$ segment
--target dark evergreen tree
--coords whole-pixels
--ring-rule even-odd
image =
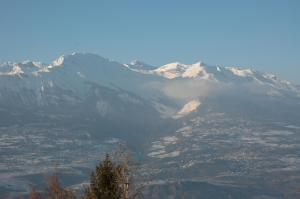
[[[115,165],[112,160],[110,156],[107,154],[104,160],[97,166],[95,170],[91,175],[90,181],[90,185],[86,190],[86,192],[84,198],[87,199],[120,199],[122,195],[122,186],[120,186],[119,181],[119,170],[118,165]]]

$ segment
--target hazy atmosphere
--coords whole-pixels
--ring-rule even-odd
[[[179,61],[187,63],[192,63],[200,60],[215,65],[251,67],[265,72],[271,72],[293,82],[300,83],[297,73],[299,75],[300,37],[299,12],[300,2],[296,0],[279,1],[268,0],[240,1],[236,0],[222,1],[215,0],[209,1],[170,1],[141,1],[137,0],[121,1],[112,0],[108,1],[61,1],[57,0],[47,1],[29,0],[25,1],[11,0],[1,0],[0,5],[0,22],[1,32],[0,61],[20,61],[28,59],[39,60],[48,63],[60,55],[75,52],[92,52],[120,62],[127,63],[135,58],[156,66],[165,64],[172,61]]]
[[[182,1],[102,0],[43,0],[1,0],[0,6],[0,198],[21,199],[194,199],[291,199],[300,197],[300,70],[299,66],[300,48],[300,1],[292,0],[213,1],[191,0]]]

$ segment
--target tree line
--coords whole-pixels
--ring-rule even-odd
[[[143,186],[137,186],[133,183],[131,171],[130,172],[128,157],[122,157],[119,161],[114,161],[111,155],[107,154],[103,160],[96,166],[95,170],[91,173],[89,185],[86,186],[82,194],[75,193],[75,191],[71,189],[62,187],[57,174],[52,175],[45,178],[46,182],[46,186],[44,190],[38,191],[35,186],[31,186],[29,195],[27,199],[133,199],[142,198],[142,192]]]

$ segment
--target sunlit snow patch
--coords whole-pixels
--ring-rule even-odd
[[[184,105],[180,111],[174,116],[175,119],[180,118],[187,115],[192,112],[196,111],[197,109],[201,104],[202,103],[198,100],[193,100]]]

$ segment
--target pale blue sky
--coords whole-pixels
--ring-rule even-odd
[[[225,66],[233,65],[253,68],[266,72],[274,73],[285,79],[300,83],[300,67],[299,63],[300,55],[300,1],[296,0],[202,0],[110,0],[104,1],[98,0],[0,0],[0,62],[9,61],[18,61],[26,59],[40,60],[44,62],[50,62],[61,54],[68,54],[72,52],[92,52],[114,60],[126,63],[133,59],[139,59],[153,65],[161,65],[173,61],[178,61],[189,63],[201,60],[209,64],[219,64]]]

